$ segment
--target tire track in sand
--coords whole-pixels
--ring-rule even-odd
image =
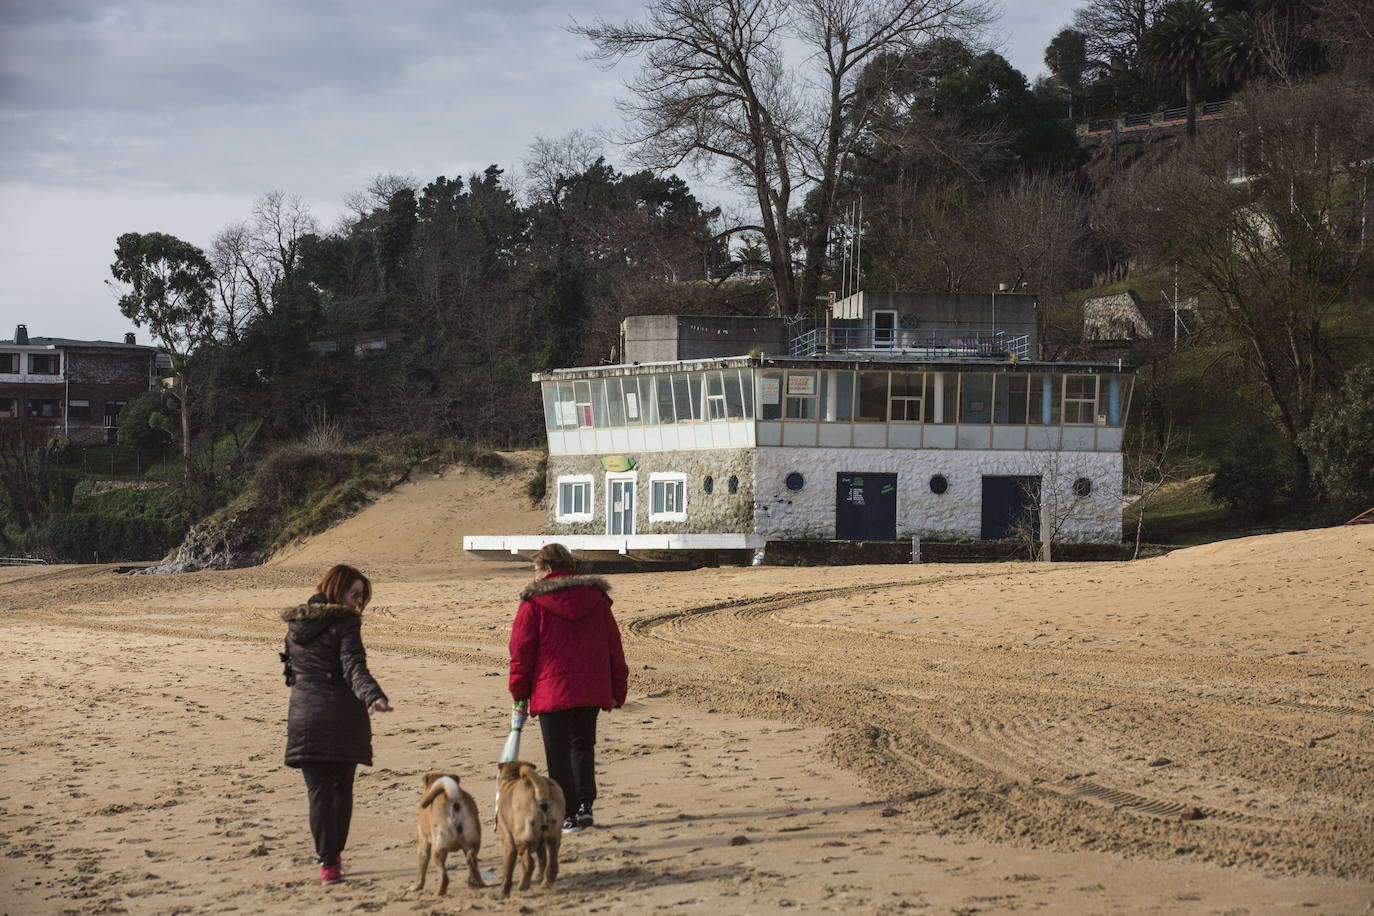
[[[1123,660],[1120,653],[1047,650],[994,652],[985,645],[945,642],[837,624],[786,619],[782,612],[814,603],[956,580],[1005,575],[999,571],[796,591],[717,602],[636,619],[625,625],[630,636],[667,657],[666,666],[688,670],[695,684],[682,684],[682,693],[729,707],[731,691],[772,683],[787,716],[798,714],[836,730],[833,753],[896,797],[917,799],[912,809],[942,826],[987,836],[1078,848],[1116,848],[1169,856],[1183,851],[1219,861],[1253,861],[1300,870],[1369,875],[1374,869],[1374,794],[1350,778],[1323,779],[1342,770],[1340,759],[1292,760],[1299,743],[1282,735],[1293,723],[1272,721],[1280,706],[1289,712],[1366,717],[1357,707],[1258,702],[1241,697],[1203,696],[1181,685],[1195,682],[1198,670],[1222,664],[1243,674],[1264,669],[1252,660],[1219,660],[1161,656]],[[1313,782],[1339,788],[1330,799],[1313,799],[1296,787],[1315,763],[1327,768]],[[1207,756],[1218,743],[1248,750],[1257,761],[1247,769]],[[1184,763],[1152,758],[1142,734],[1175,750]],[[1369,734],[1351,735],[1354,749],[1374,750]],[[1102,705],[1102,681],[1110,680],[1112,702]]]

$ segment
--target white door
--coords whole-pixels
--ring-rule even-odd
[[[608,535],[634,535],[635,499],[635,480],[631,478],[609,478],[607,483],[608,513]]]

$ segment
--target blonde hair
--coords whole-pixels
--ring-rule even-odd
[[[533,557],[534,564],[552,571],[571,572],[576,571],[576,564],[569,550],[560,543],[547,543]]]
[[[372,590],[370,580],[358,570],[348,565],[340,564],[331,568],[318,583],[317,590],[332,604],[342,604],[344,596],[354,582],[362,581],[363,593],[358,610],[364,609],[370,601]]]

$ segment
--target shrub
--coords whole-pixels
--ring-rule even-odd
[[[544,454],[537,466],[534,475],[528,482],[526,486],[526,494],[530,501],[532,507],[537,508],[542,506],[547,490],[548,455]]]
[[[1211,496],[1225,505],[1234,517],[1243,521],[1254,521],[1272,514],[1282,498],[1288,494],[1292,477],[1291,465],[1282,454],[1276,438],[1266,430],[1252,427],[1236,436],[1218,462],[1216,472],[1208,487]]]
[[[168,447],[175,441],[174,430],[178,429],[177,407],[169,402],[170,396],[160,387],[140,395],[124,407],[119,416],[118,444],[148,450]]]
[[[1374,362],[1356,368],[1347,373],[1340,391],[1320,409],[1302,438],[1302,443],[1310,459],[1314,475],[1323,494],[1331,502],[1355,504],[1363,508],[1374,504]]]

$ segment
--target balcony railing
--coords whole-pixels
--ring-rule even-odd
[[[899,357],[943,358],[952,356],[1013,357],[1024,359],[1031,357],[1029,335],[1011,335],[1002,330],[982,329],[931,329],[815,328],[792,338],[789,355],[798,358],[853,353]]]

